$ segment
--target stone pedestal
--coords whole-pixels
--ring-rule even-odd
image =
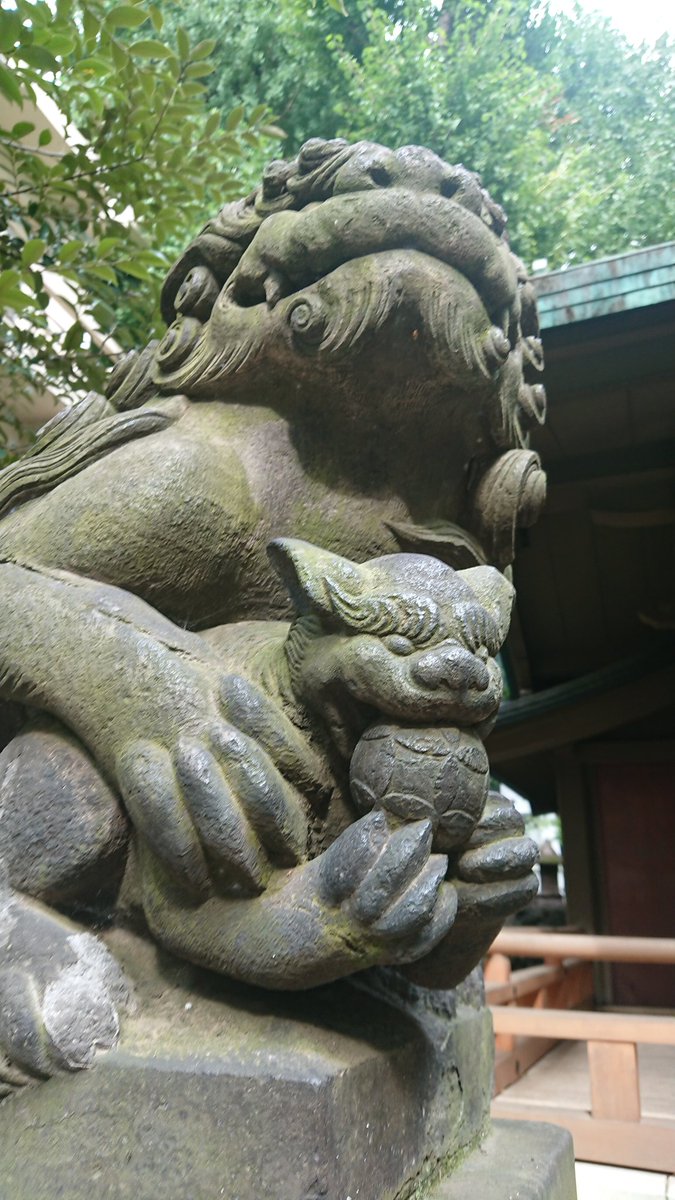
[[[18,1094],[0,1107],[0,1167],[2,1200],[258,1200],[389,1200],[428,1196],[438,1200],[505,1200],[514,1191],[488,1189],[483,1181],[485,1170],[498,1188],[504,1183],[505,1154],[503,1133],[492,1134],[472,1156],[487,1130],[491,1086],[492,1040],[489,1016],[467,985],[453,1015],[451,995],[418,991],[403,983],[394,995],[387,972],[293,996],[272,995],[228,983],[164,955],[145,942],[117,930],[111,945],[134,979],[141,980],[139,1014],[126,1019],[119,1049],[101,1056],[91,1070],[54,1079]],[[574,1192],[520,1191],[524,1200],[570,1200]],[[527,1151],[522,1148],[521,1126],[506,1138],[519,1147],[515,1156],[527,1176]],[[461,1160],[464,1165],[440,1184],[444,1169]],[[467,1190],[455,1190],[469,1170]],[[550,1154],[547,1145],[539,1144],[535,1154]],[[481,1184],[470,1175],[475,1164]]]
[[[439,1181],[427,1194],[428,1200],[540,1200],[576,1200],[576,1188],[572,1137],[566,1130],[545,1122],[495,1121],[488,1135],[458,1167]]]

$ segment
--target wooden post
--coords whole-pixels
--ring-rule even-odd
[[[635,1043],[588,1041],[591,1099],[591,1111],[593,1118],[622,1121],[639,1121],[641,1116],[637,1048]]]
[[[498,953],[493,953],[487,958],[484,969],[484,978],[486,985],[493,983],[505,984],[511,981],[511,962],[509,956]],[[512,1052],[515,1047],[515,1035],[507,1034],[496,1034],[495,1039],[495,1051],[500,1052]]]

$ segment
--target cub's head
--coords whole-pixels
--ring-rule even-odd
[[[299,540],[279,539],[269,546],[269,554],[307,628],[314,635],[295,642],[295,672],[300,688],[315,700],[339,704],[340,690],[369,708],[400,721],[482,727],[496,716],[502,693],[502,678],[495,656],[507,635],[514,592],[512,586],[496,568],[480,566],[457,572],[433,557],[414,554],[393,554],[359,565]]]

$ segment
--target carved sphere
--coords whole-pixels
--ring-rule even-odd
[[[489,773],[487,756],[481,740],[469,732],[451,727],[405,728],[390,724],[378,724],[369,728],[358,743],[351,761],[350,778],[353,800],[361,813],[379,807],[404,821],[430,819],[434,829],[433,850],[445,852],[463,844],[471,835],[482,814],[489,788]]]

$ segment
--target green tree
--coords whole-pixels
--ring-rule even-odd
[[[572,154],[579,166],[582,198],[566,251],[566,257],[584,259],[675,238],[675,80],[673,43],[665,35],[652,46],[634,47],[608,20],[577,8],[573,16],[545,14],[527,33],[528,60],[556,81],[557,92],[551,142],[557,158]]]
[[[110,336],[124,349],[143,342],[158,327],[158,287],[173,255],[189,240],[207,212],[249,187],[278,134],[263,103],[247,113],[238,105],[226,115],[206,104],[206,80],[213,69],[211,41],[194,42],[178,27],[169,42],[162,36],[163,13],[153,3],[106,4],[99,0],[20,0],[0,13],[0,98],[9,117],[0,127],[0,293],[3,388],[0,398],[0,461],[7,456],[7,431],[14,421],[11,397],[43,380],[60,396],[100,385],[107,362],[96,343]],[[66,333],[55,330],[45,314],[49,299],[45,271],[55,272],[73,289],[75,321]],[[37,129],[36,90],[55,102],[66,123],[76,120],[78,132],[56,146],[49,129]],[[100,332],[92,339],[92,321]]]
[[[513,246],[526,261],[545,256],[553,266],[675,237],[673,170],[673,47],[665,38],[655,47],[634,48],[603,18],[578,11],[572,18],[554,14],[546,4],[515,0],[347,0],[347,17],[306,0],[279,0],[273,5],[239,5],[238,0],[221,0],[217,7],[202,0],[186,0],[166,6],[166,26],[181,20],[195,37],[215,39],[218,68],[208,81],[210,103],[223,108],[263,98],[275,110],[287,135],[283,152],[290,155],[310,135],[364,137],[394,145],[423,142],[443,156],[475,168],[508,212]]]

